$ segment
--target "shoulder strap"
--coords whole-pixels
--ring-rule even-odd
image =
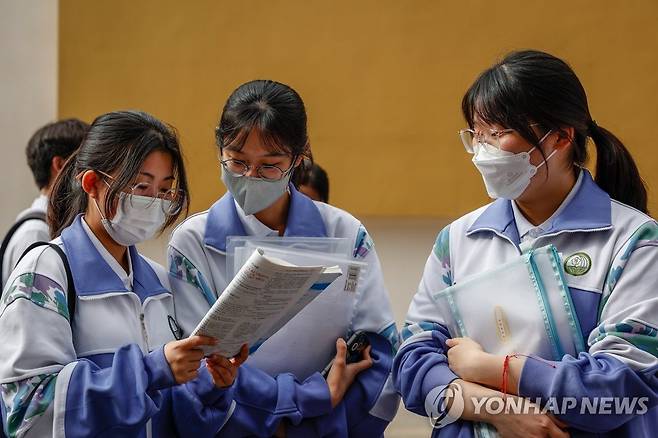
[[[41,212],[35,212],[26,215],[14,223],[8,231],[4,238],[0,247],[0,270],[4,264],[4,257],[7,249],[9,245],[10,241],[13,236],[24,223],[33,220],[38,220],[46,222],[46,217],[45,213]]]
[[[43,246],[48,246],[56,251],[56,252],[62,261],[65,269],[68,287],[67,290],[67,301],[69,313],[69,321],[72,326],[73,323],[76,305],[77,295],[70,266],[66,255],[60,246],[51,242],[45,242],[36,242],[29,246],[21,256],[18,261],[19,263],[25,255],[35,248]]]

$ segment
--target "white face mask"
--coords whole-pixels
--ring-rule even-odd
[[[117,212],[112,220],[107,219],[101,211],[96,200],[94,199],[96,205],[102,218],[102,224],[110,236],[116,243],[126,246],[131,246],[149,239],[153,237],[162,227],[166,221],[166,217],[164,212],[170,208],[171,201],[143,196],[135,195],[131,195],[121,192],[119,198]]]
[[[488,195],[492,198],[516,199],[527,189],[532,178],[537,172],[558,150],[554,150],[540,165],[535,166],[530,163],[530,154],[537,148],[534,147],[528,151],[515,154],[511,152],[505,151],[486,143],[480,143],[475,146],[475,153],[472,160],[482,175]],[[539,141],[540,145],[550,133],[550,131]]]

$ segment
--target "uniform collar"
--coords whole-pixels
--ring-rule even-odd
[[[122,282],[126,288],[132,290],[133,284],[133,270],[130,268],[128,274],[124,269],[102,244],[94,234],[86,222],[83,217],[80,222],[83,229],[89,238],[96,250]],[[131,255],[129,250],[127,255],[129,267],[132,267]]]
[[[41,194],[36,198],[34,199],[30,207],[20,212],[16,217],[16,221],[20,220],[28,215],[36,213],[41,213],[46,214],[49,200],[46,195]]]
[[[564,231],[594,231],[610,229],[612,227],[611,220],[611,201],[609,195],[595,184],[589,171],[582,169],[582,181],[572,198],[552,220],[549,228],[545,230],[543,234],[555,234]],[[467,235],[487,231],[493,232],[505,236],[518,245],[520,240],[514,217],[512,201],[504,199],[497,199],[485,209],[467,231]]]
[[[515,201],[511,201],[515,223],[521,239],[532,230],[536,230],[542,233],[547,230],[551,229],[553,221],[558,217],[575,196],[582,184],[584,172],[581,169],[576,182],[566,197],[555,212],[547,219],[542,223],[536,226],[531,223],[523,214]]]
[[[49,200],[48,196],[44,195],[45,194],[40,194],[33,202],[31,206],[31,209],[39,211],[46,212],[47,210]]]
[[[248,234],[241,220],[232,195],[228,192],[209,209],[204,238],[204,244],[212,247],[222,252],[226,252],[226,239],[230,236],[247,236]],[[324,221],[315,203],[309,198],[296,190],[291,183],[289,187],[291,199],[284,236],[321,237],[328,237]]]
[[[85,231],[82,224],[82,215],[78,215],[70,226],[62,231],[61,237],[72,273],[76,291],[79,296],[87,296],[118,292],[130,292],[121,279],[97,250],[92,241]],[[169,292],[162,285],[153,269],[144,258],[140,256],[134,246],[128,247],[132,265],[133,285],[133,290],[143,302],[147,297]]]
[[[242,209],[236,201],[234,201],[234,205],[239,218],[245,230],[246,235],[253,236],[261,237],[274,236],[278,236],[278,231],[270,228],[266,225],[261,222],[253,215],[246,215]]]

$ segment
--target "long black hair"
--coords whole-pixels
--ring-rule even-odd
[[[574,131],[572,159],[574,164],[581,166],[588,160],[586,145],[588,136],[595,143],[597,154],[595,182],[613,198],[646,213],[647,209],[647,191],[632,156],[620,140],[608,130],[597,125],[590,113],[585,90],[571,67],[561,59],[543,52],[532,50],[511,52],[505,58],[482,73],[467,91],[462,100],[462,112],[469,126],[473,127],[476,118],[487,124],[495,124],[516,130],[529,144],[538,145],[540,138],[530,125],[534,123],[539,124],[545,134],[550,130],[561,132],[566,127],[573,127]]]
[[[240,150],[252,129],[258,129],[261,139],[271,150],[289,154],[295,157],[304,156],[312,160],[307,130],[307,116],[304,102],[296,91],[289,86],[272,80],[254,80],[241,85],[230,95],[224,107],[215,133],[217,146],[221,149]]]
[[[176,187],[187,195],[176,201],[178,214],[168,217],[163,229],[174,223],[183,209],[187,213],[189,202],[187,180],[178,138],[175,130],[149,114],[137,111],[116,111],[99,116],[93,121],[78,150],[70,156],[56,180],[51,193],[48,211],[48,219],[51,235],[56,238],[61,231],[72,223],[77,215],[86,211],[88,199],[77,176],[88,170],[110,174],[118,170],[114,178],[108,181],[109,187],[104,206],[105,211],[113,211],[120,192],[133,182],[147,156],[154,151],[164,151],[172,157]]]

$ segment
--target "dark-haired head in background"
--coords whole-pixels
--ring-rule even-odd
[[[35,132],[29,140],[26,150],[27,162],[32,172],[35,182],[40,190],[47,190],[56,177],[66,160],[78,147],[81,143],[89,127],[87,123],[77,119],[71,118],[47,124]]]
[[[326,203],[329,203],[329,181],[328,176],[325,170],[317,164],[315,163],[306,166],[303,170],[296,172],[294,176],[294,183],[298,190],[314,200]]]
[[[38,129],[29,139],[26,149],[27,163],[31,170],[36,184],[40,192],[39,196],[35,199],[30,207],[19,214],[13,227],[5,236],[3,243],[3,251],[1,256],[2,282],[6,279],[21,255],[32,243],[39,241],[49,241],[51,237],[45,219],[51,187],[69,156],[79,147],[89,128],[89,124],[77,119],[71,118],[50,123]]]

